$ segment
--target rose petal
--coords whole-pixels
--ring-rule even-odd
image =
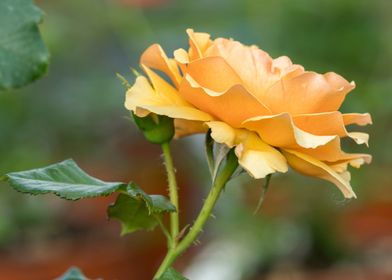
[[[214,121],[205,123],[211,128],[211,136],[216,142],[225,144],[230,147],[236,146],[235,152],[239,160],[239,164],[252,176],[257,179],[262,178],[269,174],[276,172],[287,172],[288,168],[285,158],[279,151],[262,141],[257,134],[243,129],[235,129],[223,122]]]
[[[348,165],[350,165],[355,168],[360,168],[364,163],[368,164],[370,163],[372,159],[371,155],[363,154],[357,154],[356,157],[352,157],[351,159],[342,160],[331,163],[325,163],[327,164],[334,170],[339,173],[344,172],[348,169]]]
[[[155,93],[160,96],[158,97],[161,99],[167,99],[167,103],[169,104],[180,105],[189,107],[193,107],[188,102],[181,97],[180,96],[177,90],[157,74],[148,67],[142,64],[142,68],[148,77],[153,86]]]
[[[319,113],[313,114],[309,114],[297,115],[292,118],[296,126],[305,131],[315,135],[336,135],[340,137],[349,137],[353,139],[357,144],[364,144],[368,145],[368,136],[366,133],[354,132],[347,132],[345,125],[344,115],[337,111],[333,112]],[[368,116],[356,114],[358,115],[354,117],[351,117],[350,121],[354,122],[359,121],[364,125],[368,120]]]
[[[370,114],[368,113],[361,114],[357,113],[350,113],[346,114],[341,115],[343,116],[344,124],[347,125],[356,124],[362,126],[369,125],[367,124],[372,124],[372,120]]]
[[[236,85],[241,85],[242,81],[234,70],[223,58],[219,57],[210,57],[195,61],[189,64],[187,68],[187,72],[186,79],[191,82],[193,87],[203,87],[208,95],[214,96],[218,96],[223,94],[230,88]]]
[[[217,143],[221,143],[224,144],[229,147],[232,148],[240,143],[239,138],[239,137],[235,134],[240,132],[240,131],[233,128],[227,124],[223,122],[217,121],[210,121],[212,122],[207,122],[206,124],[211,130],[211,136]]]
[[[174,59],[169,59],[159,44],[153,44],[143,52],[140,61],[141,64],[151,68],[159,70],[166,74],[173,82],[177,86],[179,85],[182,78],[176,63]]]
[[[289,164],[293,169],[302,174],[313,177],[317,177],[331,182],[335,184],[341,191],[346,198],[356,198],[356,196],[352,189],[348,180],[347,179],[348,177],[344,175],[343,176],[334,170],[326,164],[308,155],[303,154],[295,151],[284,149],[282,152],[286,158]]]
[[[180,48],[180,49],[175,50],[173,54],[176,61],[180,64],[187,64],[191,61],[190,60],[188,53],[184,49]]]
[[[272,72],[272,66],[273,60],[268,54],[255,46],[246,46],[237,41],[221,38],[217,38],[213,43],[205,52],[205,57],[211,57],[218,56],[224,58],[227,62],[236,72],[238,74],[247,90],[256,96],[262,93],[272,84],[279,79],[279,76]]]
[[[322,113],[322,112],[337,111],[341,105],[347,93],[355,87],[354,83],[350,83],[340,76],[334,73],[328,73],[323,75],[312,72],[304,72],[304,73],[293,78],[289,79],[282,79],[270,87],[264,96],[261,101],[276,114],[283,112],[289,112],[294,115],[299,114]]]
[[[284,79],[289,79],[299,75],[303,73],[304,71],[304,67],[300,65],[294,64],[292,62],[287,56],[282,56],[273,60],[272,67],[272,71],[277,74],[278,74],[279,78]]]
[[[336,138],[338,136],[330,135],[324,136],[314,135],[298,128],[294,123],[289,113],[282,113],[281,114],[270,116],[261,116],[248,119],[243,122],[243,127],[257,132],[262,139],[267,143],[273,146],[291,148],[301,147],[306,148],[315,148],[326,144]]]
[[[345,153],[341,148],[341,143],[340,138],[337,137],[328,143],[322,146],[317,147],[312,149],[296,148],[295,150],[302,153],[306,154],[315,158],[322,161],[334,162],[342,160],[349,160],[360,157],[365,157],[369,155],[363,154],[355,154]]]
[[[129,110],[134,111],[139,116],[145,116],[145,110],[161,115],[165,115],[170,117],[190,120],[205,121],[213,120],[212,116],[195,108],[190,105],[179,96],[177,96],[177,100],[173,100],[174,95],[168,96],[165,95],[166,91],[158,92],[153,89],[145,76],[138,76],[135,83],[126,93],[125,107]],[[138,114],[138,108],[144,109],[143,113],[142,115]],[[167,83],[166,88],[171,87]],[[160,83],[164,83],[163,79]]]
[[[222,58],[210,57],[190,63],[188,67],[188,72],[182,82],[179,91],[180,95],[190,103],[201,110],[206,112],[222,120],[235,127],[239,127],[242,121],[248,118],[262,114],[269,114],[269,110],[249,93],[240,83],[239,78],[227,63]],[[219,73],[223,73],[224,78],[220,79]]]
[[[189,43],[190,47],[189,54],[191,60],[196,60],[194,59],[202,58],[204,52],[211,43],[210,37],[211,36],[207,33],[194,32],[193,29],[187,29],[186,31],[189,37]]]
[[[182,119],[176,119],[174,120],[175,132],[175,138],[178,138],[190,135],[201,133],[205,133],[208,131],[208,127],[206,126],[204,122],[198,121],[193,121]]]

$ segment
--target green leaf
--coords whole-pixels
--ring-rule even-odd
[[[184,277],[179,273],[172,268],[169,268],[161,277],[156,280],[188,280],[188,279]]]
[[[126,193],[131,197],[134,199],[144,201],[145,204],[148,209],[149,214],[153,214],[151,213],[158,214],[164,212],[175,212],[176,210],[175,206],[171,204],[169,200],[165,197],[160,195],[149,195],[136,185],[136,184],[131,183],[127,186],[126,191]]]
[[[152,205],[151,212],[154,213],[172,212],[176,212],[176,207],[165,197],[161,195],[150,195],[150,197],[152,200]]]
[[[42,20],[43,12],[31,2],[33,0],[0,0],[0,89],[8,89],[20,87],[29,83],[41,77],[46,72],[49,58],[49,53],[42,40],[39,32],[38,25]]]
[[[2,179],[8,182],[12,187],[18,191],[35,195],[42,194],[52,193],[64,199],[74,200],[99,196],[106,196],[120,189],[125,189],[126,184],[117,182],[105,182],[90,176],[80,169],[74,161],[70,159],[62,162],[51,165],[47,167],[37,169],[6,174]]]
[[[84,275],[83,274],[77,267],[71,267],[65,274],[56,279],[57,280],[88,280],[88,278]]]
[[[132,184],[127,187],[127,194],[121,194],[117,197],[116,202],[108,207],[108,216],[120,221],[122,226],[121,235],[124,235],[141,229],[152,230],[158,225],[163,213],[166,212],[173,212],[177,209],[172,205],[168,199],[160,195],[148,195],[135,185]]]

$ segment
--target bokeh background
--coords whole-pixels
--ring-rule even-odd
[[[216,217],[201,237],[201,242],[176,263],[176,267],[192,280],[319,279],[392,279],[392,77],[392,1],[388,0],[270,0],[105,0],[41,0],[36,2],[46,13],[41,32],[51,53],[51,65],[46,77],[23,89],[0,93],[0,173],[34,168],[72,157],[91,174],[105,180],[133,180],[150,193],[165,193],[166,181],[159,148],[146,142],[129,119],[128,112],[123,108],[124,88],[115,76],[117,72],[133,81],[129,68],[138,66],[138,58],[144,48],[158,41],[170,55],[175,48],[187,46],[186,28],[212,33],[212,37],[232,37],[244,43],[258,45],[275,57],[288,54],[293,61],[318,72],[334,71],[357,83],[357,88],[347,97],[343,112],[371,112],[375,124],[363,130],[371,134],[370,149],[345,143],[348,151],[370,152],[374,157],[373,163],[353,172],[352,184],[358,196],[356,201],[345,201],[334,185],[292,173],[273,177],[262,211],[253,216],[262,182],[251,180],[245,175],[235,179],[227,188],[214,212]],[[119,223],[107,220],[105,208],[115,197],[74,202],[63,201],[53,196],[32,197],[17,193],[3,183],[0,187],[0,278],[10,280],[33,280],[54,279],[72,265],[79,266],[89,278],[149,280],[165,252],[164,238],[156,231],[119,237]],[[181,211],[183,224],[191,223],[207,190],[209,182],[207,167],[203,155],[202,136],[194,136],[173,142],[174,158],[177,165],[182,197]]]

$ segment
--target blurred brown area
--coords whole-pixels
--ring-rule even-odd
[[[65,0],[51,1],[39,0],[37,4],[47,13],[40,29],[52,55],[51,67],[45,78],[23,89],[0,93],[0,173],[39,167],[70,157],[74,158],[89,174],[108,181],[134,181],[148,193],[166,194],[166,180],[159,147],[147,143],[136,129],[123,106],[125,90],[115,76],[117,71],[133,82],[129,67],[137,68],[139,55],[150,43],[160,42],[169,55],[174,49],[188,45],[185,31],[188,27],[211,33],[213,37],[232,37],[248,44],[256,44],[275,57],[284,54],[309,69],[321,72],[334,71],[357,83],[357,89],[348,96],[343,108],[344,112],[371,112],[375,124],[363,130],[371,134],[370,149],[347,144],[345,150],[371,153],[375,157],[373,163],[353,172],[351,180],[359,199],[346,202],[331,184],[292,173],[272,177],[272,184],[260,213],[252,215],[259,196],[261,182],[252,180],[243,175],[233,181],[226,189],[208,226],[200,239],[201,245],[195,246],[175,266],[193,280],[292,279],[392,279],[392,202],[391,181],[392,155],[391,141],[392,131],[391,67],[392,63],[392,2],[388,0],[259,1],[221,0],[212,1],[170,0]],[[55,278],[72,266],[79,266],[89,278],[150,280],[165,253],[165,241],[159,230],[120,237],[120,224],[107,219],[106,208],[116,197],[69,202],[50,196],[31,197],[17,193],[4,184],[0,186],[0,279],[15,280],[42,280]],[[208,171],[203,155],[202,138],[195,136],[173,142],[174,156],[180,186],[182,226],[192,223],[209,184]],[[211,276],[220,261],[224,263],[222,270],[235,271],[225,278]],[[210,268],[198,260],[198,255],[209,260]],[[225,249],[236,250],[233,256],[225,253]],[[222,248],[216,252],[208,248]]]

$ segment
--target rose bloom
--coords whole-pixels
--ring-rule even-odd
[[[355,84],[332,72],[321,74],[304,70],[303,66],[294,64],[286,55],[273,59],[267,53],[255,46],[246,46],[232,39],[218,38],[212,41],[208,33],[198,33],[188,28],[189,49],[185,50],[181,48],[174,51],[174,58],[168,58],[159,44],[151,45],[142,55],[139,63],[147,76],[138,76],[133,86],[126,92],[125,107],[140,117],[153,113],[174,118],[177,137],[211,130],[211,136],[217,142],[234,148],[240,164],[253,178],[263,178],[269,174],[277,172],[287,172],[288,166],[302,174],[330,181],[340,189],[346,198],[356,197],[350,185],[350,174],[347,170],[349,165],[357,168],[371,161],[371,155],[345,153],[341,148],[341,138],[348,137],[358,144],[368,144],[368,134],[357,132],[348,132],[345,127],[352,124],[363,125],[371,124],[371,118],[369,114],[350,113],[342,114],[339,109],[345,98],[346,94],[355,88]]]

